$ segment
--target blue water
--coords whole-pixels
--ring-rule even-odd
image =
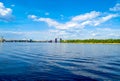
[[[110,81],[120,81],[120,44],[74,44],[46,43],[0,43],[0,81],[36,81],[43,80],[41,81],[50,80],[56,80],[65,81],[63,80],[71,81],[75,81],[79,80],[86,81],[99,81],[103,80]]]

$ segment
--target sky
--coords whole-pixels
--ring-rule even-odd
[[[0,0],[0,34],[1,38],[2,36],[6,39],[24,39],[43,40],[51,40],[55,38],[70,39],[120,39],[120,0]]]

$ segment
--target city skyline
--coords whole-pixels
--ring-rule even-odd
[[[14,0],[0,0],[0,36],[2,36],[6,39],[24,39],[43,40],[48,40],[56,38],[71,39],[92,39],[90,38],[99,39],[106,39],[115,38],[119,39],[120,37],[120,22],[119,24],[120,18],[120,0],[96,0],[98,1],[90,0],[56,0],[52,1],[46,0],[26,0],[22,1]]]

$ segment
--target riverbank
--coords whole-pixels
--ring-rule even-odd
[[[88,39],[82,40],[78,39],[76,40],[62,40],[61,43],[74,43],[87,44],[120,44],[120,39]]]

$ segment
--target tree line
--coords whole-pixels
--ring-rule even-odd
[[[62,40],[61,43],[120,43],[120,39],[85,39],[83,40],[77,39],[75,40]]]

